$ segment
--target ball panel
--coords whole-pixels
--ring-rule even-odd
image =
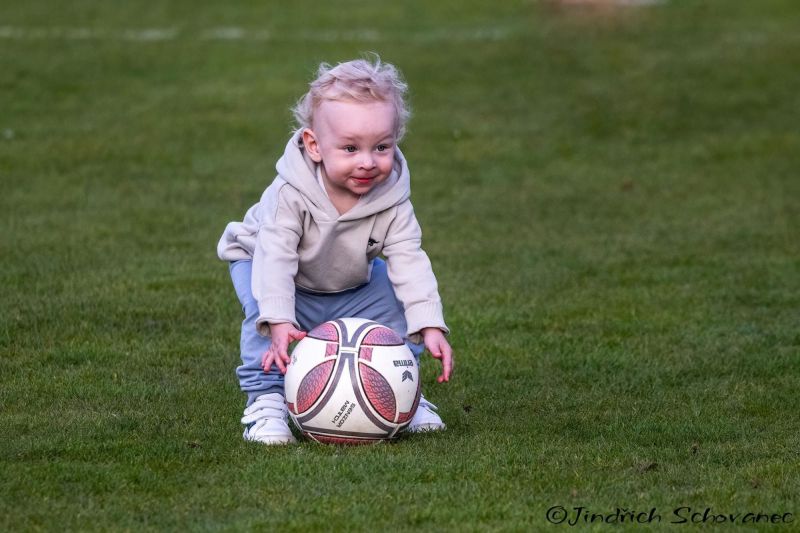
[[[312,407],[313,404],[318,400],[325,388],[330,378],[335,362],[334,360],[328,360],[318,365],[303,377],[297,391],[296,403],[296,414],[303,413]]]
[[[384,439],[368,439],[349,437],[338,437],[322,435],[304,432],[305,435],[313,440],[324,444],[345,445],[365,445],[374,444],[379,442],[383,442]]]
[[[404,344],[402,339],[395,331],[383,326],[379,326],[368,332],[361,344],[369,346],[395,346]]]
[[[419,404],[421,393],[421,389],[418,383],[415,399],[410,411],[404,412],[399,413],[398,417],[396,421],[399,424],[403,424],[408,423],[416,412]]]
[[[374,346],[371,361],[359,360],[359,364],[373,368],[376,372],[383,376],[391,386],[397,402],[396,409],[400,412],[411,412],[419,382],[419,366],[406,344],[395,346]]]
[[[369,366],[363,365],[359,365],[359,371],[364,392],[366,398],[377,413],[387,421],[394,421],[396,410],[396,401],[394,393],[390,384],[381,374]]]
[[[306,337],[298,342],[291,354],[291,361],[287,368],[287,371],[284,377],[284,392],[286,401],[295,404],[297,415],[297,394],[301,383],[308,373],[312,371],[315,367],[327,360],[335,362],[336,356],[325,356],[327,341]]]
[[[319,325],[310,331],[307,336],[312,338],[334,342],[339,342],[339,334],[334,324],[330,322],[326,322]]]
[[[371,347],[368,347],[362,346],[359,351],[359,359],[370,361],[372,360],[372,355],[373,351]]]

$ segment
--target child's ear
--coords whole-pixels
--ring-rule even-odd
[[[302,140],[305,148],[310,157],[314,162],[318,163],[322,161],[322,157],[319,148],[314,132],[310,128],[305,128],[302,133]]]

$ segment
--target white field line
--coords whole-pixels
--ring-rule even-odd
[[[178,30],[174,28],[155,28],[112,30],[92,28],[39,27],[33,28],[6,26],[0,26],[0,39],[21,40],[116,40],[143,41],[159,41],[175,39],[178,35]]]
[[[497,41],[507,39],[520,32],[507,28],[446,29],[398,34],[383,33],[376,30],[348,30],[344,31],[330,30],[294,32],[290,34],[277,35],[268,30],[255,30],[238,27],[217,27],[190,34],[175,28],[149,28],[117,30],[90,28],[0,26],[0,39],[13,40],[62,40],[71,41],[94,40],[115,40],[148,42],[184,39],[216,40],[221,41],[270,41],[343,42],[356,41],[377,42],[395,40],[418,42],[459,41]]]
[[[0,40],[46,40],[67,41],[110,40],[144,42],[170,41],[179,39],[221,41],[262,41],[319,42],[323,43],[338,42],[381,42],[398,40],[415,43],[448,42],[481,42],[502,41],[524,34],[526,30],[524,24],[515,27],[505,26],[470,28],[443,28],[399,33],[395,32],[389,33],[371,29],[303,31],[279,34],[266,29],[250,29],[234,26],[209,28],[190,33],[175,27],[155,28],[117,29],[79,27],[46,27],[0,26]],[[597,2],[624,5],[646,5],[662,3],[666,0],[561,0],[566,3],[580,4]]]
[[[560,0],[562,3],[570,5],[595,5],[618,6],[625,7],[648,6],[656,5],[665,3],[667,0]]]
[[[114,29],[75,27],[34,27],[0,26],[0,40],[62,40],[71,41],[94,40],[115,40],[145,42],[170,41],[180,39],[192,39],[226,41],[286,41],[323,42],[377,42],[399,40],[417,43],[442,42],[502,41],[525,33],[525,27],[443,28],[401,33],[383,33],[377,30],[308,30],[277,35],[267,29],[249,29],[233,26],[211,28],[190,34],[175,27],[127,29]],[[648,6],[666,3],[667,0],[559,0],[566,5],[585,5]]]

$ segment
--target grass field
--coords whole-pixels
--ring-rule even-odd
[[[531,1],[363,2],[30,2],[0,3],[0,437],[0,531],[226,530],[412,530],[451,531],[628,530],[631,524],[550,525],[545,514],[554,505],[608,514],[620,508],[663,515],[655,530],[683,530],[672,511],[718,514],[791,513],[792,524],[744,524],[741,516],[720,530],[792,530],[800,525],[800,91],[800,7],[795,0],[678,0],[614,10]],[[451,384],[436,385],[434,360],[423,361],[424,389],[450,427],[442,434],[406,437],[395,444],[355,449],[314,445],[270,449],[241,441],[242,398],[235,379],[240,309],[214,245],[227,222],[240,218],[271,180],[290,128],[289,106],[301,94],[319,62],[346,60],[374,50],[402,69],[410,84],[415,115],[403,147],[412,169],[414,202],[441,288],[458,364]]]

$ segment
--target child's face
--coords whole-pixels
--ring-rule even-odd
[[[396,116],[394,106],[388,102],[323,101],[315,111],[312,128],[303,131],[304,144],[312,160],[323,165],[326,188],[330,197],[357,199],[388,178],[392,170],[394,157]]]

